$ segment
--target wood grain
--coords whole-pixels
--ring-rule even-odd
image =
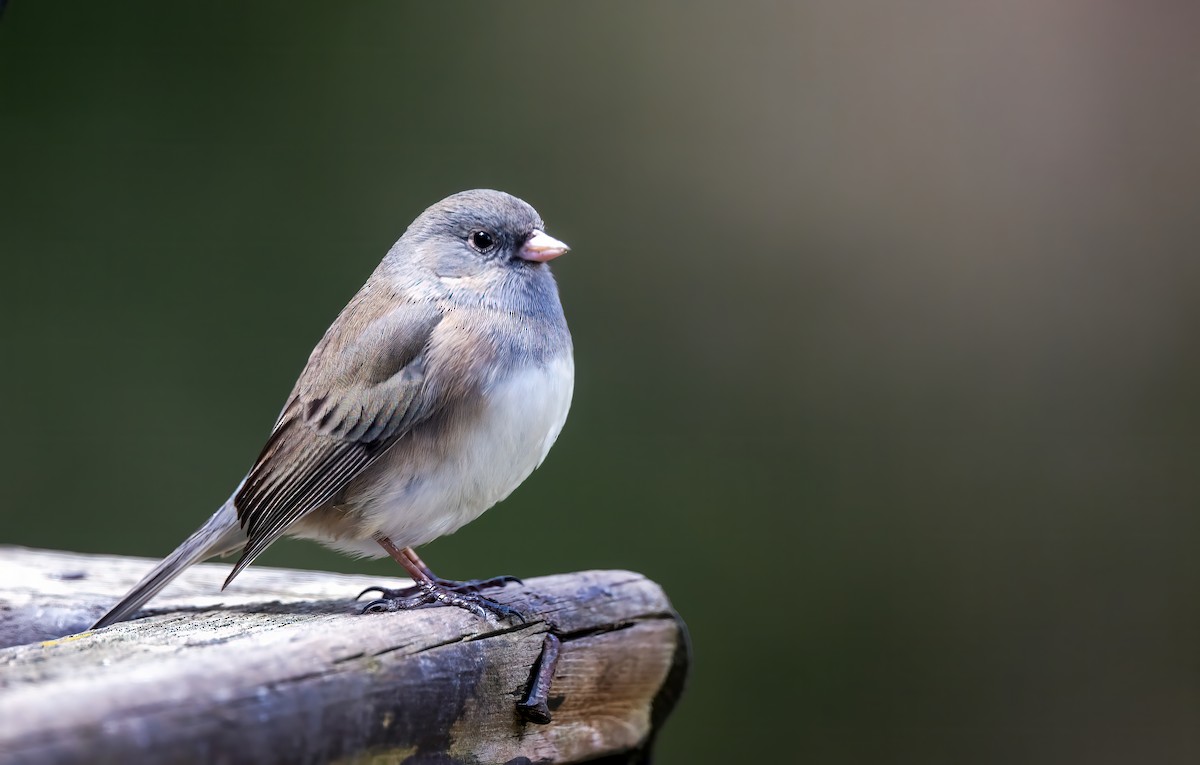
[[[261,568],[247,570],[226,592],[218,589],[228,567],[212,563],[193,567],[141,613],[149,615],[94,632],[83,631],[154,563],[149,560],[0,547],[0,666],[0,761],[7,763],[284,763],[307,762],[439,763],[580,762],[606,756],[613,762],[646,762],[653,737],[681,691],[688,659],[685,629],[659,587],[638,574],[620,571],[590,571],[535,579],[488,593],[530,617],[526,624],[485,621],[459,609],[441,607],[361,616],[352,598],[368,583],[401,588],[408,580],[366,580],[355,576]],[[523,721],[515,707],[525,696],[547,632],[553,630],[563,645],[547,699],[553,720],[544,726]]]

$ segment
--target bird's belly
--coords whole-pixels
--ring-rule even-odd
[[[303,533],[345,552],[378,557],[383,552],[374,539],[385,535],[400,547],[421,545],[461,527],[510,494],[542,462],[565,423],[573,391],[573,361],[569,355],[542,366],[530,366],[490,389],[479,408],[442,422],[435,428],[415,428],[347,487],[342,503],[304,525],[314,533]]]

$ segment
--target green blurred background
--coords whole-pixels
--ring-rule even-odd
[[[1200,756],[1200,479],[1200,47],[1200,5],[1168,2],[860,3],[62,3],[13,0],[0,24],[0,256],[3,543],[150,556],[164,555],[222,501],[251,463],[312,345],[411,219],[430,202],[467,187],[501,187],[530,201],[574,251],[555,265],[576,343],[578,378],[572,417],[546,465],[498,510],[421,552],[442,576],[535,575],[586,568],[635,568],[662,583],[693,631],[695,662],[689,690],[660,740],[660,762],[1196,762]],[[393,575],[394,564],[354,562],[306,542],[284,541],[262,563]]]

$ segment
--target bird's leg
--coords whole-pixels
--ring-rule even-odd
[[[367,604],[363,609],[363,613],[412,609],[427,605],[442,604],[463,608],[483,618],[490,614],[501,618],[516,617],[525,620],[519,612],[510,607],[483,597],[473,590],[456,590],[443,585],[443,580],[437,579],[411,548],[398,548],[388,537],[380,537],[376,540],[394,560],[404,567],[415,582],[414,587],[396,590],[374,587],[363,591],[359,596],[374,591],[384,596]]]
[[[499,576],[484,580],[459,581],[442,579],[436,575],[410,546],[399,551],[407,560],[406,569],[412,572],[407,566],[411,564],[419,568],[425,579],[447,590],[460,593],[476,593],[489,588],[502,587],[510,582],[519,584],[523,581],[513,576]],[[383,598],[392,600],[417,597],[422,591],[419,583],[411,587],[396,589],[377,587],[368,588],[358,595],[359,599],[369,592],[378,592]],[[387,545],[395,546],[388,539],[385,545],[383,541],[379,542],[395,560],[400,561]],[[413,573],[414,581],[418,581],[418,577]]]
[[[443,587],[458,592],[478,592],[484,589],[504,586],[509,583],[523,584],[521,579],[508,575],[503,575],[483,580],[460,581],[443,579],[435,575],[413,549],[409,547],[404,549],[405,553],[419,566],[430,580]]]

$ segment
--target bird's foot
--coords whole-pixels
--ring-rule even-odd
[[[478,593],[485,589],[502,587],[509,583],[523,584],[522,580],[516,577],[504,575],[482,580],[459,581],[443,579],[435,576],[431,577],[433,584],[443,589],[460,594]],[[409,587],[394,589],[379,587],[370,587],[361,592],[356,599],[360,599],[369,592],[378,592],[382,599],[390,600],[415,598],[421,595],[423,591],[420,583]]]
[[[484,583],[467,582],[463,583],[449,583],[471,587],[460,590],[445,586],[439,581],[419,582],[413,587],[396,590],[374,587],[364,590],[359,597],[369,592],[378,592],[383,596],[366,604],[361,613],[374,613],[413,609],[441,604],[462,608],[484,619],[491,615],[501,620],[516,619],[523,623],[527,620],[518,610],[480,595],[475,588]],[[497,577],[496,580],[514,578]],[[503,582],[489,586],[501,586]]]

